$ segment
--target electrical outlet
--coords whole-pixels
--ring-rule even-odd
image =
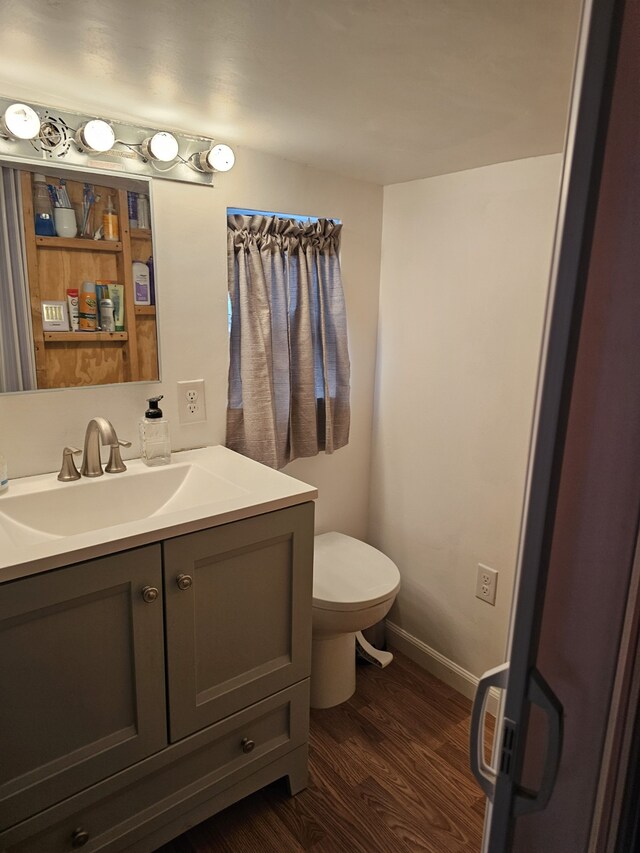
[[[498,571],[478,563],[476,590],[476,597],[489,604],[495,605]]]
[[[184,424],[202,422],[206,420],[206,413],[204,383],[203,379],[189,380],[178,381],[178,401],[179,423]]]

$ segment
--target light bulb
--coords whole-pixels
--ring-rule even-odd
[[[145,156],[150,159],[165,162],[173,160],[178,155],[179,145],[177,140],[171,133],[162,131],[156,133],[151,137],[144,140],[142,144],[142,149]]]
[[[206,151],[200,152],[192,156],[192,160],[198,169],[209,173],[216,172],[224,172],[229,170],[233,167],[235,160],[235,156],[233,151],[228,145],[222,144],[218,144]]]
[[[234,166],[235,160],[235,156],[233,150],[227,144],[217,144],[208,151],[206,155],[207,162],[212,169],[219,172],[224,172],[228,171]]]
[[[111,126],[105,121],[98,119],[94,119],[87,122],[76,132],[75,137],[77,144],[84,150],[93,153],[102,153],[110,150],[113,146],[115,142],[115,134]]]
[[[40,120],[37,114],[32,108],[24,104],[16,103],[9,106],[4,113],[1,124],[4,131],[11,139],[20,139],[27,140],[35,138],[39,134],[40,128]]]

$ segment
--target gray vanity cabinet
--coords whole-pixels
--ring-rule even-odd
[[[307,777],[313,545],[313,503],[308,502],[0,585],[0,853],[63,853],[74,850],[148,853],[203,819],[278,778],[287,777],[292,794],[304,788]]]
[[[161,560],[160,545],[153,545],[2,585],[0,589],[0,827],[8,826],[140,760],[166,745]]]
[[[309,504],[264,515],[166,541],[164,547],[164,572],[166,611],[168,686],[171,742],[178,740],[304,678],[310,670],[312,575],[300,567],[311,565],[313,542],[305,522],[309,512]]]

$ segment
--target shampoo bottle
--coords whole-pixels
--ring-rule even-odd
[[[0,454],[0,493],[4,491],[8,488],[8,476],[7,463],[5,458],[1,452]]]
[[[162,410],[158,407],[158,403],[162,399],[162,395],[148,399],[149,406],[139,424],[141,458],[146,465],[153,466],[169,464],[171,455],[169,429],[168,421],[163,416]]]

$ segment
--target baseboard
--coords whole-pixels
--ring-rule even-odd
[[[386,620],[386,634],[389,645],[397,649],[430,673],[468,698],[474,699],[479,679],[471,673],[388,620]],[[487,700],[487,712],[493,716],[497,716],[500,693],[497,689],[491,688]]]

